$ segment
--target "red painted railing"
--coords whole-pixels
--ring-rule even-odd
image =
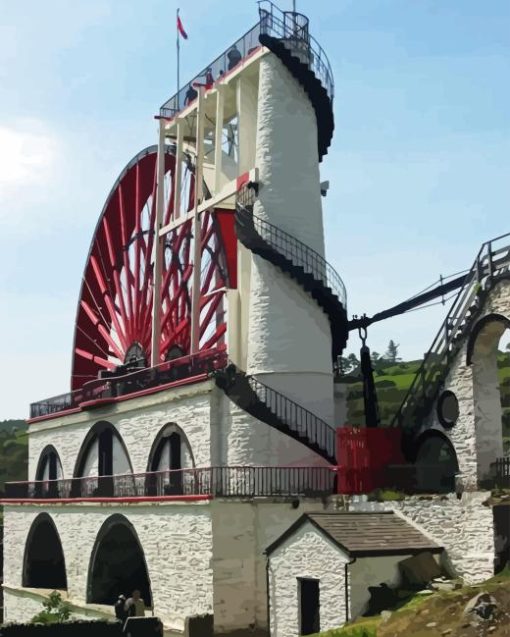
[[[210,373],[227,365],[226,345],[210,350],[178,358],[153,367],[137,370],[128,374],[90,381],[77,390],[34,403],[30,404],[30,419],[59,413],[79,407],[84,404],[116,398],[181,380],[187,378],[191,378]]]

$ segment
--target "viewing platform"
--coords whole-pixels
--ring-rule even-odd
[[[327,56],[316,40],[309,33],[308,24],[309,20],[305,15],[288,11],[282,11],[269,0],[260,0],[259,5],[259,21],[248,31],[162,105],[160,109],[160,117],[171,119],[197,99],[193,92],[195,85],[204,85],[206,90],[211,89],[220,82],[225,80],[245,61],[264,45],[268,43],[268,37],[279,41],[301,61],[312,72],[325,88],[332,104],[334,96],[334,83],[332,70]]]
[[[103,377],[87,382],[79,389],[30,404],[30,422],[36,420],[92,408],[98,406],[113,403],[130,397],[139,396],[145,393],[159,391],[174,386],[206,380],[210,374],[216,370],[224,368],[227,364],[226,346],[222,345],[216,348],[193,355],[184,356],[163,363],[154,367],[138,369],[127,373],[120,371],[107,376],[103,372]]]

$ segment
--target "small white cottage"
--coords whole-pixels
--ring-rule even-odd
[[[338,627],[364,613],[370,598],[369,587],[384,583],[389,586],[399,585],[401,576],[400,562],[425,551],[433,554],[437,564],[443,549],[394,512],[353,513],[307,513],[302,516],[265,551],[268,557],[268,588],[271,637],[295,637]]]

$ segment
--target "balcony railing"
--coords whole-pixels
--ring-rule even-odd
[[[81,389],[30,404],[30,419],[55,414],[71,409],[78,408],[81,404],[93,401],[123,396],[180,380],[211,373],[227,365],[227,357],[225,345],[217,348],[191,355],[178,358],[150,368],[141,369],[127,374],[98,379],[88,382]]]
[[[491,464],[491,476],[487,481],[487,485],[489,488],[510,489],[510,456],[506,456],[497,459],[494,463]]]
[[[258,23],[246,33],[198,74],[186,85],[182,88],[162,105],[160,109],[160,115],[163,117],[172,118],[180,111],[194,100],[193,93],[193,88],[196,83],[201,84],[205,84],[206,88],[210,88],[212,84],[230,71],[237,67],[240,62],[247,57],[260,46],[259,37],[261,32],[259,23]]]
[[[268,0],[260,0],[259,5],[260,21],[233,44],[162,105],[159,112],[162,117],[172,118],[194,100],[193,88],[195,84],[203,84],[208,88],[212,88],[213,84],[234,69],[260,46],[259,35],[267,35],[280,40],[295,55],[306,64],[321,82],[327,91],[330,101],[334,96],[334,82],[330,63],[325,53],[318,43],[310,34],[308,28],[308,18],[301,14],[288,11],[282,11]]]
[[[174,496],[210,496],[247,498],[268,496],[279,497],[299,496],[304,497],[319,497],[333,493],[335,486],[335,467],[275,467],[253,466],[232,466],[228,467],[213,467],[106,476],[99,476],[43,481],[5,483],[5,499],[57,499],[151,497]]]

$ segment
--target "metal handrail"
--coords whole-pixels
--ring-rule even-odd
[[[414,426],[405,421],[413,415],[413,408],[421,402],[434,399],[436,395],[447,368],[448,359],[454,352],[465,323],[467,314],[476,302],[479,292],[487,287],[493,279],[509,269],[510,261],[510,232],[483,243],[479,250],[471,268],[466,276],[466,282],[460,290],[453,301],[449,311],[423,361],[399,409],[392,422],[392,426]],[[496,243],[505,240],[505,246],[495,247]]]
[[[334,492],[336,467],[242,466],[213,466],[152,472],[124,474],[51,480],[46,480],[6,483],[5,499],[58,499],[148,497],[179,496],[207,496],[234,497],[327,495]]]
[[[193,101],[189,89],[196,83],[205,84],[206,88],[211,88],[215,81],[223,79],[245,59],[260,47],[260,35],[268,35],[283,41],[285,47],[295,42],[295,46],[290,46],[290,50],[305,55],[306,61],[310,69],[321,81],[326,90],[331,101],[334,97],[334,83],[332,70],[328,57],[315,39],[308,33],[308,18],[301,14],[282,11],[269,0],[260,0],[259,5],[259,21],[241,37],[198,74],[185,86],[181,88],[160,107],[160,116],[172,119],[176,114]],[[293,27],[289,27],[284,20],[286,15],[293,16]],[[240,53],[236,63],[229,55],[234,49]],[[303,18],[306,23],[306,30],[299,23],[299,18]]]
[[[257,396],[276,416],[283,423],[288,426],[290,430],[302,437],[308,438],[309,442],[317,444],[320,448],[326,451],[331,458],[335,457],[335,445],[336,433],[333,427],[316,415],[286,396],[268,386],[253,376],[246,376],[250,387]]]
[[[30,404],[30,419],[55,414],[71,409],[78,408],[81,403],[108,398],[114,398],[179,380],[210,372],[223,367],[227,364],[226,346],[222,345],[216,348],[195,354],[181,357],[160,364],[156,366],[140,369],[126,374],[91,380],[79,389]]]
[[[280,422],[301,438],[307,438],[310,443],[314,443],[327,452],[330,459],[335,457],[336,430],[318,416],[289,398],[262,382],[254,376],[245,374],[230,360],[226,369],[217,371],[218,376],[226,380],[224,388],[227,394],[230,395],[229,387],[242,388],[242,381],[248,383],[250,390],[255,394],[258,401],[265,405]],[[241,402],[243,397],[249,400],[250,396],[240,394]],[[236,385],[236,381],[241,381],[240,385]],[[243,404],[242,408],[247,410]]]
[[[239,221],[250,224],[265,242],[269,244],[274,250],[289,260],[296,266],[302,267],[304,271],[310,274],[325,287],[330,288],[332,292],[339,300],[347,311],[347,295],[345,286],[341,278],[334,268],[316,251],[292,235],[272,224],[257,216],[253,212],[253,207],[256,195],[253,189],[245,184],[237,194],[236,208]]]
[[[187,85],[181,88],[160,107],[160,115],[163,117],[172,118],[193,100],[187,100],[187,91],[196,83],[206,84],[206,88],[210,88],[206,79],[209,71],[213,82],[222,79],[242,61],[252,54],[255,50],[261,46],[259,41],[260,31],[260,22],[257,23],[205,68],[192,79]],[[232,59],[229,59],[229,53],[236,48],[240,55],[240,59],[236,64],[232,64]]]
[[[291,42],[294,41],[300,44],[305,44],[305,49],[309,54],[307,60],[308,66],[321,81],[327,92],[332,103],[334,98],[334,80],[330,62],[326,54],[315,38],[308,32],[308,18],[302,14],[282,11],[270,0],[258,0],[259,8],[261,33],[281,39],[287,39]],[[288,26],[285,20],[285,16],[291,16],[292,27]],[[306,23],[306,31],[299,22],[299,18],[303,18]],[[303,50],[298,44],[298,50]]]

